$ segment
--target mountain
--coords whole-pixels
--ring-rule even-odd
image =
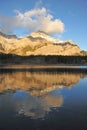
[[[6,38],[17,38],[17,36],[15,35],[7,35],[1,32],[0,31],[0,35]]]
[[[87,54],[86,52],[81,50],[77,44],[76,44],[71,40],[63,41],[59,39],[55,39],[50,36],[44,32],[42,31],[37,31],[39,32],[34,32],[30,35],[26,37],[22,38],[17,38],[17,36],[13,35],[7,35],[0,32],[0,51],[1,53],[10,54],[14,54],[22,56],[35,55],[85,55]]]

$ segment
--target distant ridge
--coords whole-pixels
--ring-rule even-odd
[[[79,56],[87,55],[87,52],[80,49],[80,47],[71,40],[68,40],[64,41],[59,39],[55,39],[50,36],[44,32],[42,31],[36,31],[38,32],[34,32],[28,36],[23,38],[17,38],[17,36],[15,35],[7,35],[1,32],[0,33],[0,51],[1,53],[10,54],[14,54],[22,56],[37,55],[62,55],[67,56],[68,54],[68,56],[72,55],[76,56],[80,55]]]
[[[1,32],[0,31],[0,35],[7,38],[17,38],[17,36],[15,35],[7,35]]]

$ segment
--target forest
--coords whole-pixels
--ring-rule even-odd
[[[50,65],[49,64],[53,65],[58,64],[74,64],[78,65],[76,64],[81,65],[87,65],[87,56],[64,56],[58,55],[60,56],[52,55],[54,56],[50,55],[44,56],[45,55],[41,55],[33,56],[35,55],[25,56],[21,56],[10,54],[5,54],[1,53],[0,56],[0,64],[7,64],[5,63],[10,64],[44,64],[48,65],[46,64]]]

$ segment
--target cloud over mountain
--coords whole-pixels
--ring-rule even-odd
[[[40,7],[36,8],[35,8],[27,11],[23,13],[18,10],[14,11],[16,12],[15,16],[12,17],[0,16],[0,31],[2,31],[2,32],[7,34],[7,33],[9,34],[14,33],[14,30],[20,30],[20,29],[24,31],[25,33],[29,33],[40,30],[45,32],[49,34],[55,35],[56,34],[62,33],[64,30],[64,23],[59,19],[54,19],[53,15],[44,7],[38,8]]]

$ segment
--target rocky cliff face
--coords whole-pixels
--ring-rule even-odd
[[[34,55],[84,55],[81,50],[78,46],[79,45],[74,44],[72,40],[63,41],[58,39],[55,39],[51,37],[45,33],[41,31],[40,31],[32,33],[30,36],[29,36],[22,38],[18,38],[14,35],[10,36],[11,35],[6,35],[2,33],[0,33],[0,52],[8,54],[14,54],[23,56]]]

